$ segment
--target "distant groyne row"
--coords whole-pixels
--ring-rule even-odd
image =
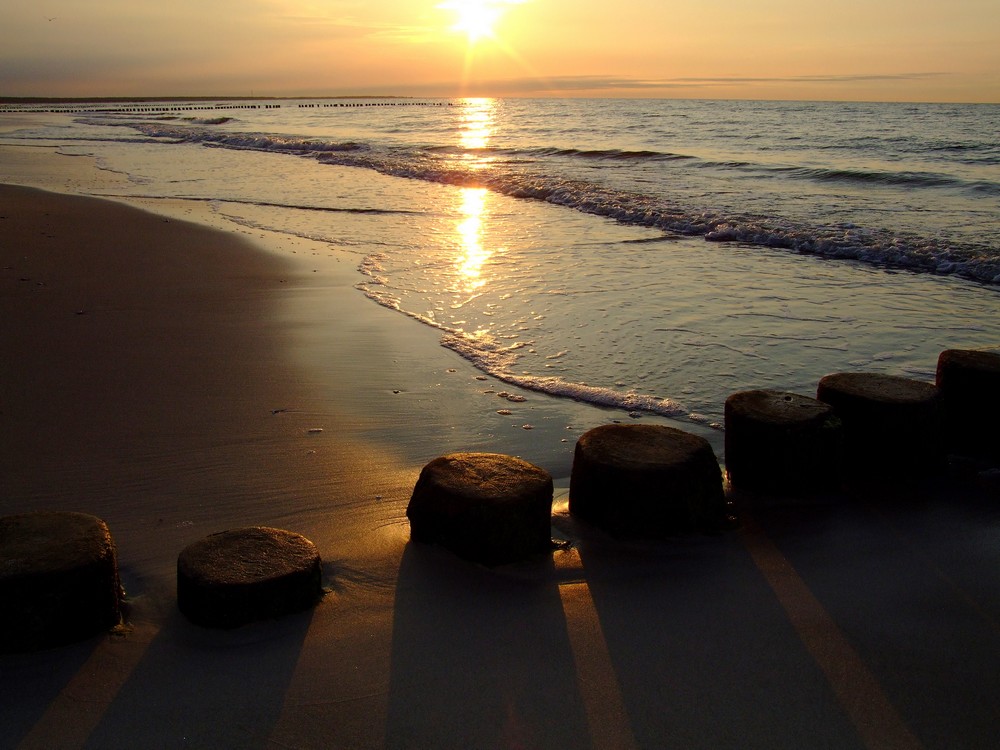
[[[192,111],[278,109],[285,107],[308,108],[348,108],[371,107],[420,106],[451,106],[450,102],[436,101],[344,101],[339,102],[281,103],[225,103],[170,105],[135,104],[131,103],[114,106],[93,107],[53,106],[42,108],[26,107],[22,105],[0,105],[0,113],[61,114],[165,114]]]
[[[355,102],[317,103],[298,103],[297,108],[320,108],[343,107],[376,107],[399,106],[451,106],[451,102],[395,102],[380,101],[376,102]]]

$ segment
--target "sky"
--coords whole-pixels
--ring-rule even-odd
[[[996,0],[523,0],[97,0],[0,0],[0,96],[94,97],[101,96],[344,96],[348,95],[455,96],[572,96],[752,99],[1000,102],[1000,3]]]

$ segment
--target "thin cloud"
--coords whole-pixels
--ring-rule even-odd
[[[672,79],[668,80],[688,83],[707,84],[717,83],[722,84],[745,83],[842,83],[874,81],[924,80],[931,78],[951,75],[946,72],[922,72],[918,73],[880,74],[807,75],[778,77],[691,77]]]
[[[593,92],[611,92],[702,89],[708,87],[751,86],[757,84],[838,84],[871,82],[918,81],[951,75],[945,72],[912,72],[892,74],[841,74],[786,76],[718,76],[663,78],[649,78],[595,75],[518,78],[470,81],[468,88],[499,95],[504,94],[563,93],[586,91]],[[439,90],[447,87],[442,85],[432,87]]]

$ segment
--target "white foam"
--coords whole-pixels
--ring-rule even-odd
[[[668,398],[638,393],[633,390],[625,391],[565,381],[558,377],[517,374],[511,371],[518,360],[516,353],[526,345],[522,342],[506,347],[497,344],[486,337],[471,337],[454,331],[442,337],[442,345],[456,352],[472,363],[479,369],[508,384],[558,397],[565,397],[595,405],[622,409],[628,412],[642,412],[671,417],[686,417],[689,413],[680,403]],[[524,399],[502,391],[499,396],[512,402]]]

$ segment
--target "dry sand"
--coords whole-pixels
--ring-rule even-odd
[[[617,542],[572,524],[560,502],[554,525],[577,546],[541,560],[491,570],[461,562],[442,550],[409,543],[404,508],[423,461],[489,435],[454,426],[448,408],[467,413],[475,381],[418,326],[362,299],[329,259],[318,274],[249,240],[178,220],[185,208],[164,206],[160,215],[105,201],[0,186],[0,514],[57,508],[92,513],[106,519],[116,539],[131,611],[122,633],[43,653],[0,656],[0,747],[45,748],[608,748],[989,747],[1000,720],[1000,526],[994,499],[970,491],[912,490],[901,504],[843,495],[806,503],[758,503],[740,532],[654,544]],[[330,592],[312,612],[223,632],[198,629],[176,612],[173,569],[180,549],[210,533],[251,523],[288,528],[317,543]],[[532,448],[523,435],[518,443],[497,436],[495,450]]]

